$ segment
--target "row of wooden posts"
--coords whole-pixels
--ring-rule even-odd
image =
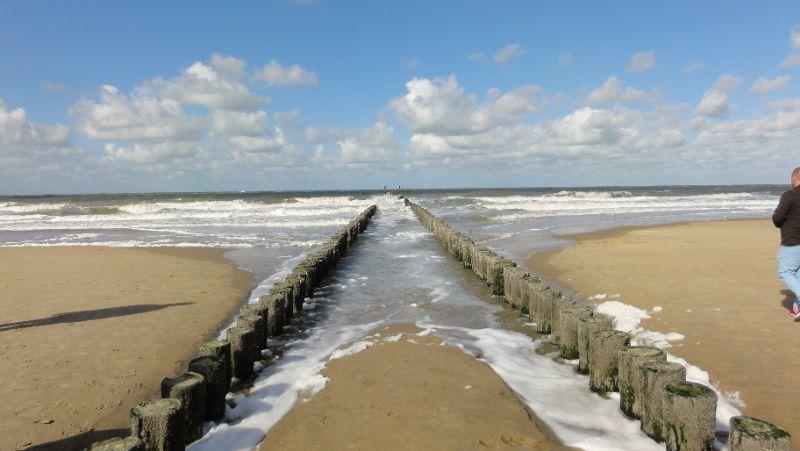
[[[701,384],[686,381],[686,368],[680,364],[668,361],[664,351],[653,347],[630,345],[631,335],[613,329],[612,319],[595,311],[593,305],[565,297],[539,278],[534,277],[507,258],[500,256],[451,227],[425,209],[405,198],[406,203],[449,253],[489,285],[494,295],[501,296],[510,304],[528,315],[541,334],[549,334],[551,341],[559,346],[561,357],[567,360],[578,360],[576,371],[589,375],[590,389],[598,393],[620,392],[620,410],[630,418],[641,420],[642,431],[655,440],[666,443],[667,450],[712,450],[714,446],[717,396],[714,390]],[[790,436],[786,431],[768,422],[747,416],[735,416],[730,421],[729,448],[734,451],[790,450]]]
[[[236,325],[226,330],[226,339],[208,341],[201,345],[197,356],[188,363],[188,371],[178,376],[164,378],[161,385],[161,399],[140,402],[131,409],[131,435],[126,438],[116,438],[93,444],[91,450],[100,451],[168,451],[183,450],[185,445],[202,437],[204,421],[219,421],[224,417],[226,403],[225,399],[233,380],[245,380],[253,376],[254,364],[262,359],[262,350],[267,349],[268,339],[282,335],[283,327],[303,312],[303,303],[329,274],[375,213],[377,208],[373,204],[330,238],[320,250],[305,257],[284,281],[275,285],[268,294],[259,298],[258,302],[243,306],[236,319]]]

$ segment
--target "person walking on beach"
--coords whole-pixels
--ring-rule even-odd
[[[780,277],[795,296],[795,300],[790,311],[794,321],[800,321],[800,167],[793,169],[791,177],[792,189],[783,193],[772,217],[773,224],[781,230],[781,245],[777,256],[778,272]]]

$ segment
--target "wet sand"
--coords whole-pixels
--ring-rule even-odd
[[[396,325],[377,329],[376,344],[358,353],[333,360],[322,373],[330,379],[324,390],[308,399],[302,400],[273,427],[260,445],[260,449],[297,450],[316,450],[374,449],[389,450],[487,449],[507,448],[544,450],[565,449],[546,427],[515,395],[487,364],[473,358],[454,346],[442,345],[442,339],[431,335],[416,336],[422,330],[412,325]],[[402,333],[398,341],[385,340]]]
[[[800,323],[793,323],[788,314],[785,287],[777,276],[775,258],[780,234],[768,220],[737,220],[691,223],[641,228],[625,228],[597,233],[571,236],[578,244],[561,250],[536,254],[526,262],[533,271],[576,292],[585,298],[601,293],[619,294],[619,301],[649,310],[652,318],[643,322],[643,328],[664,333],[674,331],[685,335],[685,340],[675,341],[668,351],[709,372],[712,381],[725,392],[739,392],[746,406],[741,408],[743,413],[770,420],[787,429],[796,437],[800,437],[800,387],[797,376],[800,365]],[[660,313],[651,312],[656,305],[664,308]]]
[[[0,248],[0,400],[0,450],[27,447],[47,449],[76,449],[94,440],[127,434],[130,407],[140,400],[158,396],[161,378],[181,372],[200,343],[225,323],[246,297],[252,282],[252,275],[224,259],[220,250],[195,248],[163,249],[79,247],[53,247],[49,248]]]

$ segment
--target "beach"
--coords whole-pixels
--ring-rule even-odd
[[[711,380],[734,401],[740,399],[739,408],[743,413],[775,422],[785,428],[796,437],[800,435],[800,409],[796,404],[800,391],[796,378],[796,370],[800,365],[800,355],[795,351],[800,345],[800,324],[792,322],[788,314],[785,287],[776,274],[775,256],[780,234],[768,220],[734,220],[684,223],[651,227],[631,227],[564,237],[578,243],[563,249],[535,254],[525,262],[536,273],[585,299],[594,297],[595,304],[616,300],[645,310],[650,317],[642,322],[643,329],[663,333],[677,332],[685,338],[671,340],[667,351],[708,372]]]
[[[324,390],[309,399],[300,402],[273,427],[260,445],[260,449],[305,450],[381,449],[390,450],[417,449],[526,449],[547,450],[566,449],[487,364],[411,324],[398,324],[377,329],[368,334],[373,344],[364,350],[332,360],[322,374],[330,379]]]
[[[221,249],[196,248],[21,247],[0,249],[0,381],[0,396],[4,401],[0,411],[0,448],[73,449],[85,446],[96,440],[128,433],[130,407],[140,400],[159,397],[161,379],[182,372],[200,343],[223,327],[247,296],[252,284],[252,275],[225,259]]]

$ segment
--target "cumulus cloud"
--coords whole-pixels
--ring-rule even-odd
[[[759,77],[749,89],[754,93],[762,95],[778,91],[784,89],[788,86],[791,77],[787,75],[779,76],[771,79],[763,77]]]
[[[524,54],[524,51],[519,43],[511,43],[499,49],[495,52],[493,56],[493,60],[497,63],[503,64],[513,59],[520,57]]]
[[[218,53],[214,53],[210,60],[210,66],[220,73],[228,77],[235,79],[243,79],[246,75],[246,63],[245,61],[235,57],[222,55]]]
[[[715,90],[710,90],[705,92],[701,100],[698,104],[696,109],[696,113],[701,116],[716,118],[728,117],[731,109],[726,92]]]
[[[793,50],[800,50],[800,27],[794,25],[790,31],[790,44]]]
[[[393,128],[383,123],[379,122],[368,128],[358,131],[336,142],[341,156],[346,162],[369,162],[394,159],[402,145],[395,133]]]
[[[147,165],[168,163],[178,159],[182,159],[192,157],[195,153],[196,149],[194,143],[178,142],[164,142],[160,143],[153,143],[143,144],[135,143],[130,146],[123,146],[112,143],[107,143],[104,147],[104,157],[109,161],[114,163],[127,164]]]
[[[216,135],[225,137],[234,136],[256,136],[266,133],[269,125],[269,119],[266,111],[248,112],[241,112],[220,110],[213,112],[211,119],[211,129]]]
[[[742,77],[730,74],[723,74],[713,84],[711,89],[714,90],[724,92],[731,92],[739,88],[743,84],[744,80]]]
[[[196,62],[183,71],[180,77],[172,80],[165,80],[157,79],[152,83],[160,92],[162,97],[175,99],[183,103],[200,105],[215,109],[230,110],[252,110],[263,105],[266,101],[255,94],[245,85],[239,82],[225,79],[215,69],[200,62]]]
[[[271,86],[289,87],[294,86],[316,86],[318,82],[318,78],[316,73],[303,68],[296,64],[289,67],[284,66],[272,59],[254,73],[254,78],[259,81]]]
[[[207,123],[205,118],[187,115],[178,100],[171,98],[160,98],[145,91],[136,92],[129,96],[110,85],[103,85],[100,89],[99,101],[88,99],[81,99],[71,107],[70,112],[75,121],[75,131],[89,138],[103,140],[144,141],[165,140],[182,141],[195,140],[201,136]]]
[[[615,76],[611,76],[599,87],[591,91],[585,100],[592,104],[602,104],[619,102],[626,103],[650,103],[655,101],[655,94],[651,94],[644,91],[635,89],[629,86],[624,86],[622,82]]]
[[[494,89],[488,92],[484,101],[480,102],[477,95],[465,93],[454,75],[447,78],[415,78],[406,83],[407,95],[393,99],[390,103],[390,108],[399,120],[405,124],[415,133],[435,132],[439,134],[461,134],[478,133],[498,124],[509,122],[542,110],[547,104],[547,96],[545,91],[534,85],[524,85],[504,93]]]
[[[630,57],[628,65],[628,70],[632,72],[639,71],[646,71],[650,70],[655,66],[656,56],[655,51],[649,50],[651,51],[640,51],[636,52]]]
[[[69,129],[63,125],[49,125],[30,121],[26,111],[20,107],[9,111],[4,103],[0,100],[0,137],[6,146],[19,146],[42,150],[64,147],[69,145]]]

